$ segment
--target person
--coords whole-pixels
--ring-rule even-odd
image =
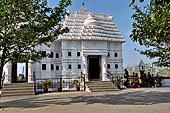
[[[134,71],[132,77],[134,78],[135,77],[135,73]]]
[[[135,77],[138,77],[138,73],[137,74],[136,72]]]
[[[152,73],[151,78],[151,87],[155,87],[155,79]]]
[[[150,86],[149,85],[149,78],[147,73],[146,76],[146,80],[145,78],[146,83],[146,87]]]
[[[148,86],[151,87],[152,86],[151,83],[151,78],[152,80],[150,72],[148,72]]]
[[[129,79],[128,80],[129,74],[129,73],[127,69],[124,69],[125,73],[124,74],[124,78],[127,80],[124,82],[124,86],[128,87]]]

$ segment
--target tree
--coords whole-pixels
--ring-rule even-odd
[[[29,60],[36,61],[40,60],[43,56],[40,52],[35,50],[34,48],[39,45],[45,45],[50,46],[50,42],[54,41],[57,37],[59,35],[65,32],[69,32],[67,28],[63,28],[62,23],[63,20],[67,14],[66,7],[70,5],[71,4],[71,0],[60,0],[59,5],[53,8],[52,8],[48,6],[47,1],[48,0],[0,0],[0,88],[1,86],[1,81],[3,72],[3,68],[6,63],[11,62],[13,63],[18,62],[27,61]]]
[[[168,68],[159,68],[158,71],[159,76],[165,76],[165,77],[169,76],[170,78],[170,69]]]
[[[145,46],[148,49],[141,51],[137,50],[142,54],[145,55],[150,58],[155,58],[158,60],[157,61],[153,63],[156,64],[158,66],[170,67],[170,1],[168,0],[150,0],[150,4],[141,8],[136,5],[134,5],[134,8],[135,12],[132,16],[132,17],[134,21],[132,27],[132,32],[130,36],[131,38],[134,42],[138,42],[141,45]],[[132,4],[130,5],[134,4],[135,0],[132,0]],[[145,0],[139,0],[142,2]]]

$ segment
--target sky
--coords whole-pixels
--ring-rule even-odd
[[[147,58],[143,55],[140,55],[140,53],[134,50],[135,48],[140,50],[144,50],[146,48],[139,45],[140,44],[131,41],[129,36],[131,32],[133,20],[132,21],[131,17],[134,12],[132,9],[133,8],[128,6],[131,2],[131,0],[77,0],[72,0],[72,5],[67,8],[68,10],[75,11],[79,11],[81,7],[83,1],[84,1],[86,9],[87,7],[87,12],[92,12],[108,14],[114,17],[113,20],[113,21],[116,25],[122,34],[126,41],[123,45],[123,67],[125,67],[129,65],[134,66],[134,65],[138,65],[141,59],[145,62],[143,63],[149,63],[151,64],[154,60]],[[59,1],[60,0],[47,0],[49,1],[48,3],[50,7],[58,6],[57,5]],[[147,0],[142,4],[137,2],[136,4],[141,5],[145,5],[149,3],[149,0]]]

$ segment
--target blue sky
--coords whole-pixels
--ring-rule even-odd
[[[87,12],[93,12],[109,14],[113,16],[114,16],[113,21],[116,25],[126,40],[126,43],[123,44],[123,58],[124,62],[123,64],[125,68],[128,65],[132,65],[139,64],[139,63],[141,59],[146,63],[151,63],[152,60],[149,59],[142,55],[141,55],[136,51],[133,50],[136,48],[140,50],[146,49],[143,47],[139,46],[139,44],[137,43],[132,42],[129,37],[129,36],[131,32],[133,19],[132,21],[131,17],[134,11],[133,12],[132,7],[129,7],[131,0],[72,0],[72,5],[67,8],[68,10],[75,11],[79,11],[81,7],[82,1],[86,2],[85,3],[85,7],[87,8]],[[49,6],[51,6],[53,7],[57,5],[59,0],[48,0],[49,2]],[[150,0],[146,0],[144,4],[150,3],[149,2]],[[136,3],[139,5],[139,4],[141,5],[140,3]]]

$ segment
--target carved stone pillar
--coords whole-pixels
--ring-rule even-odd
[[[6,69],[5,69],[3,74],[5,74],[5,77],[4,84],[10,84],[12,81],[12,64],[11,63],[7,63],[6,65]]]
[[[102,62],[102,81],[106,81],[107,79],[107,74],[106,76],[107,72],[107,68],[106,59],[107,55],[103,55],[101,60]]]
[[[90,81],[88,79],[88,66],[87,59],[87,55],[83,55],[82,61],[83,67],[83,74],[85,74],[85,77],[86,81]]]
[[[28,83],[34,83],[33,76],[33,68],[32,70],[33,66],[33,62],[30,60],[29,59],[28,66]]]

